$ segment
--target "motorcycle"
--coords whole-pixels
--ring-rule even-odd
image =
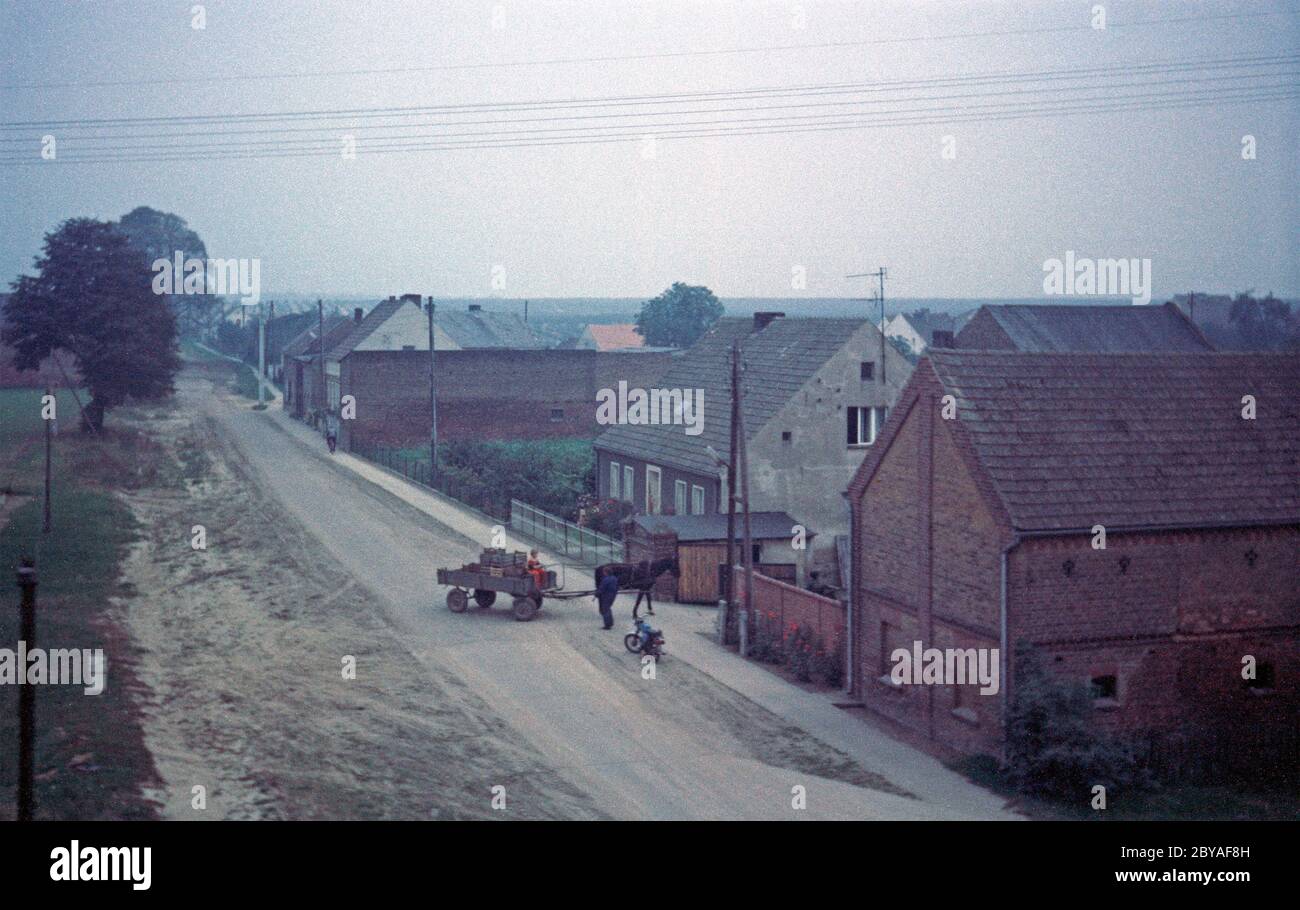
[[[626,649],[633,654],[639,653],[649,655],[657,661],[663,654],[664,639],[662,630],[654,629],[644,619],[638,618],[634,620],[634,629],[624,637],[623,641]]]

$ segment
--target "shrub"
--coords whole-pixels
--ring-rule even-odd
[[[1044,667],[1040,654],[1031,646],[1021,643],[1015,650],[1016,690],[1009,710],[1007,734],[1007,774],[1012,783],[1023,792],[1077,800],[1086,796],[1096,784],[1105,786],[1108,792],[1147,786],[1149,782],[1138,766],[1136,752],[1128,743],[1095,730],[1092,720],[1093,708],[1091,691],[1081,683],[1072,684],[1055,676]]]

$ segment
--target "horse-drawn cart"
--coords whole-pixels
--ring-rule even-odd
[[[467,611],[470,593],[480,608],[492,607],[498,592],[511,595],[514,617],[520,621],[531,621],[541,609],[543,598],[566,599],[590,595],[592,591],[564,592],[554,571],[543,569],[544,584],[526,567],[526,555],[521,552],[507,553],[503,550],[489,549],[482,552],[478,562],[466,564],[459,569],[437,569],[437,583],[453,587],[446,597],[447,606],[454,614]]]

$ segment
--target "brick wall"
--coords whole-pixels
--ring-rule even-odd
[[[845,632],[846,606],[838,600],[824,597],[755,572],[753,583],[754,602],[750,622],[752,629],[756,621],[769,624],[782,631],[804,625],[812,629],[815,636],[819,637],[828,649],[833,649],[842,641]],[[745,572],[737,567],[734,578],[738,599],[742,601],[745,588]]]
[[[492,350],[435,352],[439,441],[470,439],[523,439],[594,436],[599,429],[595,422],[596,394],[601,382],[624,375],[637,383],[651,382],[666,365],[667,354],[624,355],[583,350]],[[354,438],[372,443],[396,446],[427,441],[429,434],[429,354],[421,351],[354,351],[341,362],[342,393],[357,397],[357,416],[339,440],[346,449]]]

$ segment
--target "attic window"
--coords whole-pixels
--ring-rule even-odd
[[[564,413],[563,409],[557,408],[552,408],[550,411],[550,422],[561,422],[564,418]]]
[[[863,361],[860,365],[860,379],[863,381],[869,381],[874,379],[874,362],[870,361]]]
[[[1245,680],[1245,686],[1253,695],[1264,695],[1273,691],[1275,684],[1275,673],[1273,664],[1265,662],[1259,662],[1256,667],[1255,679]]]
[[[792,441],[792,431],[782,431],[782,441],[787,443]]]

